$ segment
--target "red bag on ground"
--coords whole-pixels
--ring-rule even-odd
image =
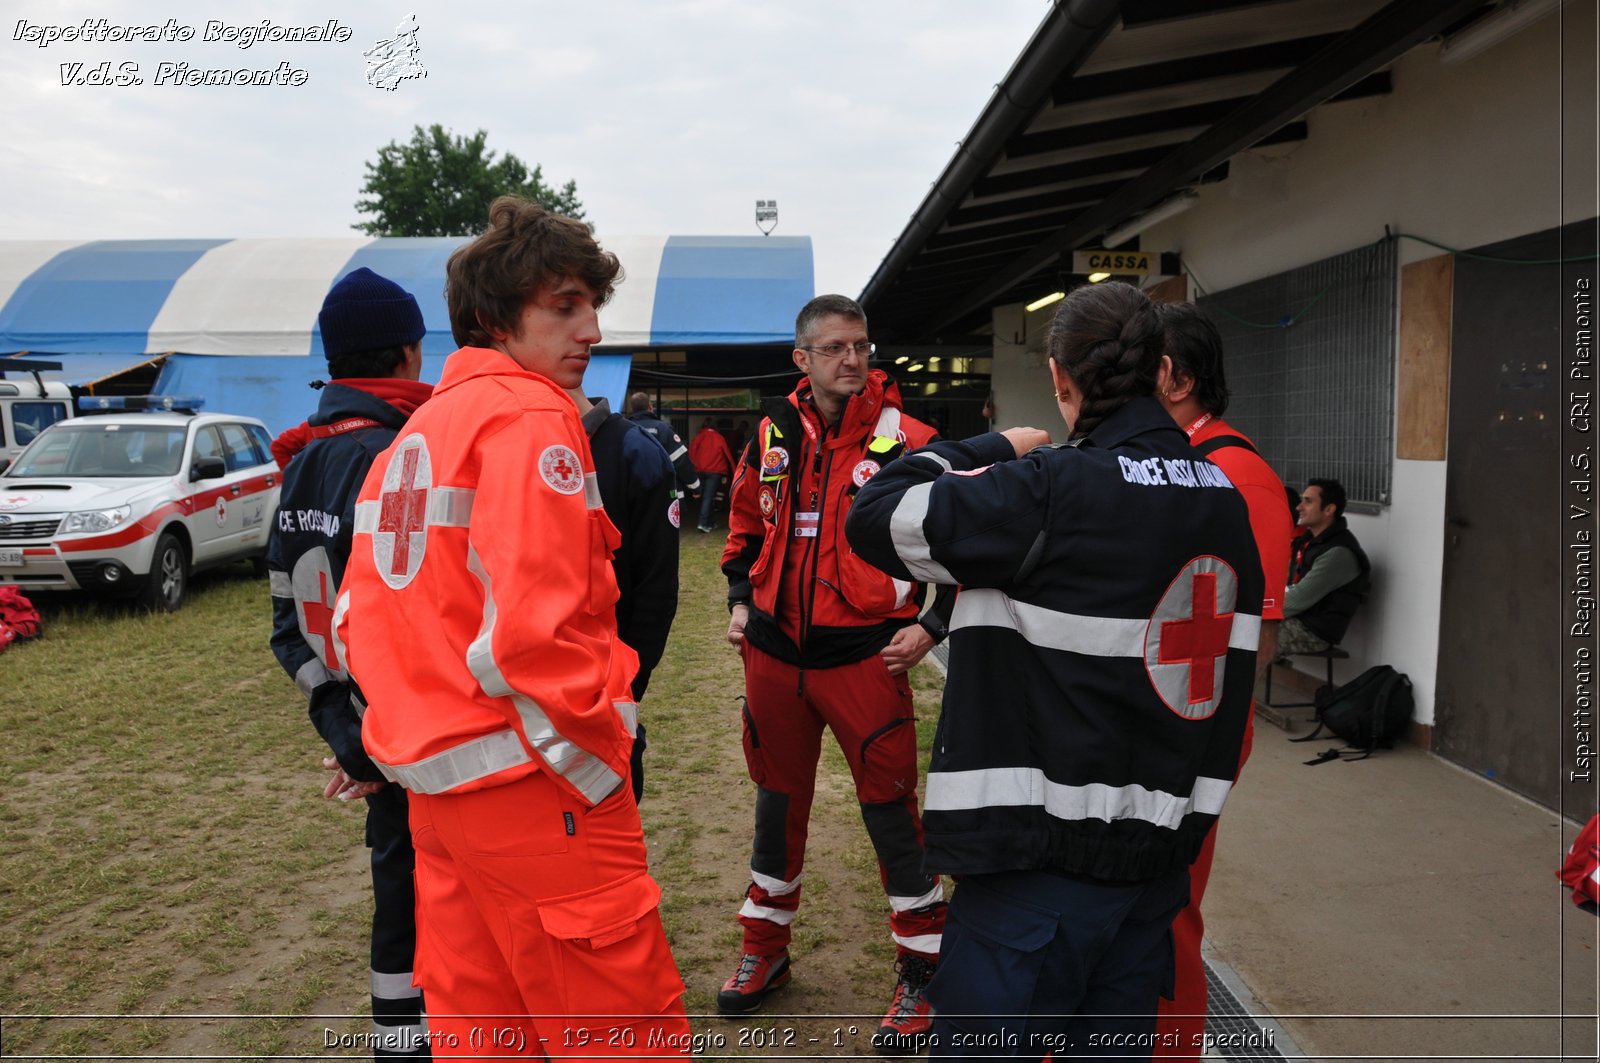
[[[42,633],[40,615],[30,601],[16,587],[4,586],[0,588],[0,652],[13,642],[37,637]]]
[[[1595,815],[1583,828],[1575,840],[1560,870],[1557,874],[1564,885],[1572,890],[1573,904],[1594,910],[1600,899],[1600,815]]]

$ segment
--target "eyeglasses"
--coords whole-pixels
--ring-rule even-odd
[[[869,342],[863,341],[853,344],[831,344],[823,346],[811,346],[798,348],[829,359],[841,357],[848,352],[853,352],[864,359],[872,357],[876,349],[876,344]]]

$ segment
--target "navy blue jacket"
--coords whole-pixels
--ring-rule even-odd
[[[667,453],[676,475],[678,489],[685,494],[698,491],[700,486],[698,472],[688,454],[688,447],[670,424],[659,418],[652,412],[647,411],[628,415],[628,420],[655,439]]]
[[[678,601],[680,505],[674,493],[674,469],[667,452],[652,435],[629,419],[610,412],[607,402],[601,398],[583,418],[596,468],[597,481],[605,511],[622,536],[612,563],[620,594],[615,611],[619,636],[640,658],[640,668],[631,688],[635,702],[643,699],[651,672],[662,657]]]
[[[267,552],[274,621],[270,644],[279,662],[307,698],[310,719],[348,776],[365,781],[384,781],[384,777],[364,751],[355,699],[359,697],[332,636],[332,613],[351,547],[357,495],[375,457],[391,444],[408,415],[369,393],[334,382],[322,388],[318,409],[308,422],[315,427],[362,419],[379,422],[377,426],[364,426],[310,442],[286,467]]]
[[[1045,869],[1111,883],[1155,879],[1191,863],[1231,789],[1249,711],[1263,595],[1262,572],[1244,501],[1224,475],[1189,446],[1185,434],[1155,400],[1140,397],[1113,412],[1078,446],[1041,447],[1017,459],[1009,441],[997,433],[930,445],[886,466],[861,489],[845,524],[849,544],[863,557],[896,577],[961,585],[951,622],[949,672],[928,775],[923,820],[928,871],[959,875]]]

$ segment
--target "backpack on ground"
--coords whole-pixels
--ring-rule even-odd
[[[1311,734],[1289,741],[1302,742],[1314,740],[1326,730],[1347,743],[1346,750],[1327,750],[1309,765],[1343,757],[1365,759],[1378,747],[1393,748],[1394,742],[1405,733],[1412,718],[1414,702],[1410,680],[1387,664],[1368,669],[1344,685],[1319,690],[1315,698],[1317,726]]]
[[[12,642],[37,637],[42,633],[40,615],[30,601],[16,587],[4,586],[0,588],[0,652]]]

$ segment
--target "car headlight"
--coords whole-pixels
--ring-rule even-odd
[[[108,531],[122,524],[131,514],[131,506],[126,505],[110,509],[75,512],[68,515],[60,528],[60,534],[81,533],[95,533]]]

